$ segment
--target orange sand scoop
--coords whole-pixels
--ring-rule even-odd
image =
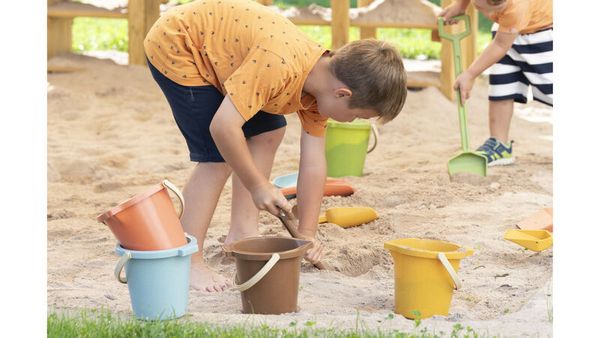
[[[517,224],[518,229],[531,230],[546,230],[552,232],[553,230],[553,208],[545,208],[533,214],[527,218]]]
[[[319,217],[319,223],[332,223],[340,226],[346,228],[357,226],[370,222],[378,218],[378,216],[375,210],[369,207],[336,207],[327,209],[325,214]]]
[[[528,249],[534,251],[539,252],[547,249],[552,246],[553,242],[553,237],[552,233],[546,230],[530,230],[512,229],[508,229],[505,234],[504,239],[511,241]]]
[[[324,196],[344,196],[344,197],[352,195],[354,192],[354,188],[346,182],[338,180],[334,180],[330,181],[328,180],[324,187]],[[290,187],[282,188],[281,191],[284,196],[288,199],[296,198],[297,190],[295,185]]]

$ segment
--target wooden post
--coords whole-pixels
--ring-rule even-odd
[[[144,65],[146,61],[143,45],[144,38],[151,27],[158,18],[160,14],[160,7],[159,7],[161,0],[128,0],[128,33],[129,41],[128,45],[129,51],[129,64],[137,64]]]
[[[72,26],[73,18],[47,18],[47,58],[49,59],[59,54],[70,52],[72,43]],[[46,5],[51,5],[62,0],[48,0]]]
[[[360,39],[376,38],[377,34],[377,28],[375,27],[361,27],[360,30]],[[358,5],[359,7],[363,7],[367,6],[375,0],[358,0]]]
[[[445,39],[441,39],[442,41],[441,56],[440,54],[441,62],[440,87],[441,92],[449,99],[455,101],[453,85],[455,80],[452,47],[451,43]],[[478,32],[478,25],[477,12],[471,4],[467,7],[466,14],[470,15],[471,25],[471,35],[470,35],[461,41],[462,64],[463,72],[472,63],[476,55],[476,36]],[[447,31],[455,33],[464,29],[464,25],[460,24],[445,27]],[[441,0],[441,7],[444,8],[451,4],[452,0]]]
[[[339,48],[346,44],[349,40],[349,29],[350,25],[349,12],[349,7],[350,5],[349,0],[331,0],[332,12],[331,28],[332,36],[332,48],[335,49]]]

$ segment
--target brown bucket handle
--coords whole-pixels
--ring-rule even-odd
[[[181,206],[180,210],[177,217],[180,219],[184,211],[185,207],[185,202],[182,194],[180,190],[172,183],[166,179],[165,178],[162,182],[163,186],[172,191],[177,197],[180,202]]]
[[[280,255],[277,253],[273,253],[271,257],[263,267],[253,276],[245,282],[241,284],[237,284],[237,273],[236,276],[236,281],[234,281],[235,285],[231,287],[232,290],[241,292],[245,291],[249,289],[259,282],[273,267],[280,259]]]

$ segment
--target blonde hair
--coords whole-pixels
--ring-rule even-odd
[[[349,108],[374,109],[379,115],[379,120],[383,123],[391,121],[399,114],[403,107],[407,94],[407,75],[400,55],[392,45],[383,41],[372,39],[365,39],[352,42],[331,53],[330,69],[334,76],[350,88],[352,92],[349,103]]]

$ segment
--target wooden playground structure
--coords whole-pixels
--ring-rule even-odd
[[[272,5],[273,0],[256,0],[264,5],[271,7],[297,25],[322,25],[331,27],[333,49],[338,48],[349,42],[349,31],[351,26],[360,27],[360,39],[369,38],[376,38],[376,28],[415,28],[430,29],[432,41],[440,41],[437,31],[437,14],[442,9],[426,0],[358,0],[358,8],[350,8],[350,0],[331,0],[331,9],[313,4],[307,7],[282,10]],[[47,25],[48,43],[47,55],[49,59],[56,55],[71,51],[71,34],[73,19],[77,17],[92,17],[128,19],[129,64],[145,64],[143,40],[147,32],[158,17],[167,0],[120,0],[108,1],[119,5],[112,8],[101,7],[102,0],[89,0],[84,3],[67,0],[48,0]],[[437,86],[448,99],[454,100],[452,85],[454,81],[454,68],[451,47],[449,41],[441,41],[441,72],[409,72],[409,87],[422,87]],[[474,60],[476,49],[476,34],[472,34],[461,42],[464,69]],[[466,12],[471,18],[471,27],[477,27],[477,13],[471,4]],[[441,0],[442,7],[449,5],[452,0]],[[446,28],[450,31],[456,31],[462,28],[454,26]]]

